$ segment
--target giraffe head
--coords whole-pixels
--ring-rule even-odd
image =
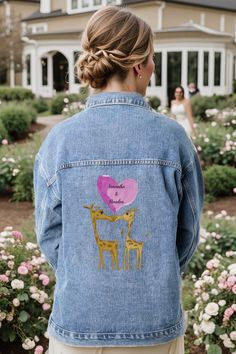
[[[124,213],[124,214],[116,216],[115,219],[115,221],[119,220],[123,220],[129,223],[132,223],[134,220],[135,214],[137,210],[136,208],[132,208],[128,210]]]
[[[86,208],[90,210],[91,219],[95,221],[98,220],[107,220],[111,222],[117,221],[115,216],[112,216],[106,215],[102,209],[98,207],[95,207],[94,204],[90,204],[92,205],[85,205],[84,208]]]

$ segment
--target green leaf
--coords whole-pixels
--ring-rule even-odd
[[[29,299],[29,297],[27,293],[22,293],[24,294],[18,294],[17,298],[21,301],[28,301]]]
[[[14,332],[10,332],[9,335],[9,341],[12,342],[16,339],[16,333]]]
[[[26,322],[30,316],[29,315],[26,311],[25,312],[24,310],[20,312],[19,316],[19,320],[22,322]]]
[[[4,295],[8,295],[9,294],[9,290],[5,287],[0,287],[0,295],[3,294]]]
[[[215,330],[215,334],[218,336],[225,333],[225,329],[219,326],[216,326]]]
[[[214,344],[210,345],[207,351],[207,354],[222,354],[222,350],[218,345]]]

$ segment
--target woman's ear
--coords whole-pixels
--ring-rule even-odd
[[[136,77],[140,78],[141,75],[142,77],[141,72],[141,68],[140,64],[133,67],[133,68],[135,76]]]

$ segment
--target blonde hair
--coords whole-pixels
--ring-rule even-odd
[[[122,80],[126,78],[129,69],[137,65],[146,63],[152,50],[153,38],[152,32],[150,26],[140,18],[123,8],[108,6],[98,11],[91,17],[83,34],[82,39],[82,45],[83,51],[75,65],[78,77],[81,82],[94,88],[99,89],[105,86],[110,78],[115,74]]]

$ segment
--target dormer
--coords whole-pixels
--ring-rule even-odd
[[[120,5],[122,2],[122,0],[67,0],[67,13],[70,14],[85,12],[91,11],[95,11],[102,7],[110,5]]]
[[[51,11],[51,0],[41,0],[40,3],[40,13],[50,13]]]

